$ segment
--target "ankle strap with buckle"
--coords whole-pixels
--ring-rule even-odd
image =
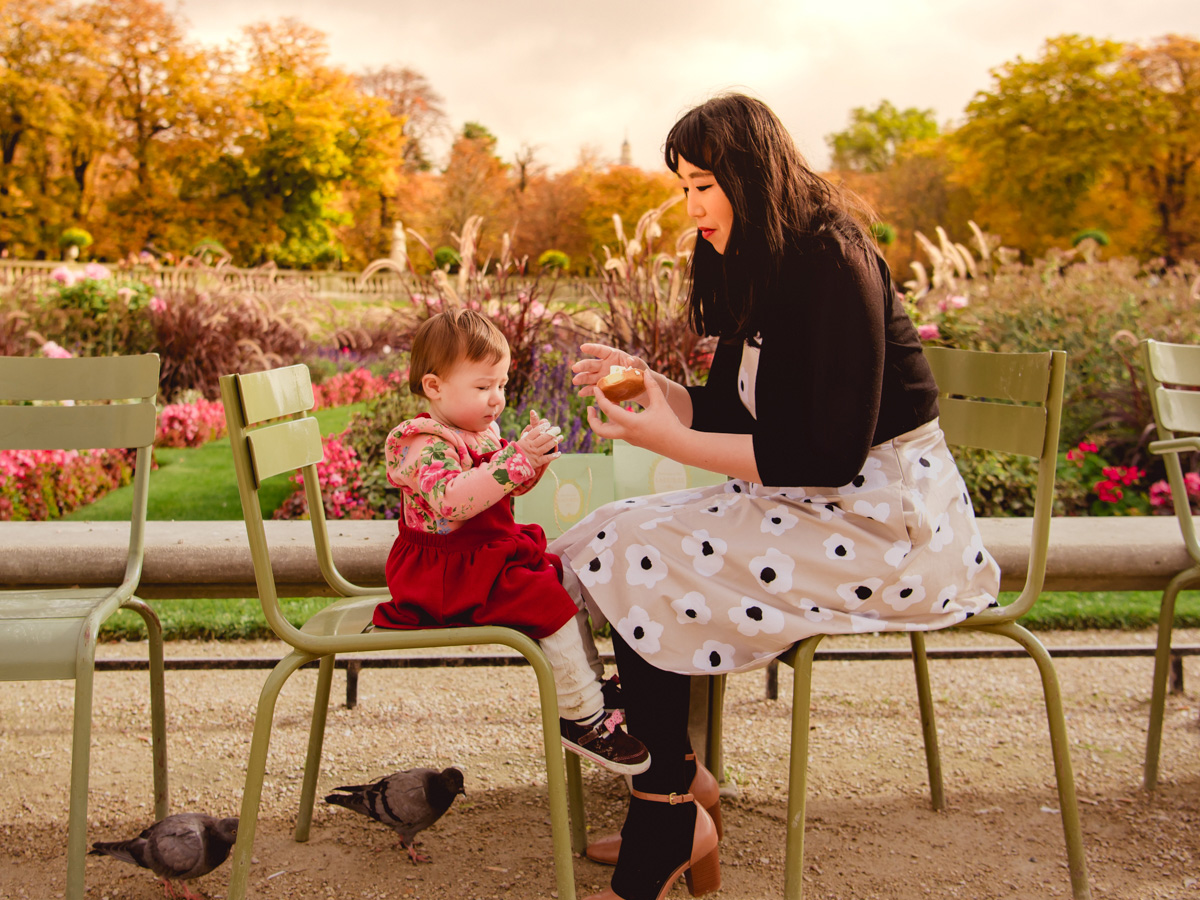
[[[640,791],[635,788],[631,788],[630,792],[632,796],[642,799],[657,802],[664,802],[672,805],[693,802],[695,798],[692,793],[679,793],[661,794],[649,793]]]

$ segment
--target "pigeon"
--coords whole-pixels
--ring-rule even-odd
[[[325,802],[345,807],[390,827],[399,835],[401,848],[406,849],[413,863],[430,861],[428,857],[417,854],[415,835],[433,824],[447,811],[458,794],[465,794],[462,770],[450,766],[440,772],[430,768],[414,768],[389,775],[371,784],[338,787],[333,790],[343,792],[325,796]]]
[[[210,815],[195,813],[181,813],[168,816],[145,829],[135,839],[113,842],[95,842],[89,855],[109,855],[152,871],[161,878],[166,896],[173,898],[178,896],[191,900],[203,900],[202,896],[191,891],[183,882],[209,873],[222,864],[228,856],[237,836],[238,817],[218,819]],[[178,881],[182,893],[177,894],[172,881]]]

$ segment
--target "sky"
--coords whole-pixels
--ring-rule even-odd
[[[509,162],[524,145],[534,148],[536,161],[557,172],[574,167],[585,147],[602,162],[616,162],[624,139],[630,143],[633,164],[649,171],[664,169],[660,150],[667,131],[682,113],[720,92],[736,90],[756,96],[774,109],[812,165],[822,169],[830,158],[825,136],[847,127],[853,107],[873,108],[884,98],[900,108],[931,109],[940,125],[957,125],[973,95],[992,86],[991,70],[1018,58],[1037,59],[1047,38],[1067,34],[1142,43],[1172,32],[1200,39],[1200,0],[742,0],[559,2],[533,0],[163,0],[187,21],[189,38],[209,46],[227,46],[249,24],[292,17],[328,35],[331,61],[352,72],[385,65],[415,68],[441,97],[453,131],[469,121],[480,122],[498,137],[497,153]]]

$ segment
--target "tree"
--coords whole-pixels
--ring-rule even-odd
[[[1200,223],[1200,178],[1196,170],[1200,158],[1200,41],[1169,34],[1147,47],[1131,47],[1124,58],[1139,80],[1141,102],[1135,107],[1136,124],[1130,136],[1136,147],[1134,152],[1117,158],[1117,166],[1134,177],[1151,197],[1156,220],[1155,237],[1151,248],[1163,254],[1170,263],[1175,263],[1200,244],[1197,227]]]
[[[1047,40],[1041,58],[1029,62],[1020,57],[993,71],[993,88],[979,92],[967,107],[967,121],[955,134],[955,140],[970,158],[967,162],[984,219],[998,206],[1003,219],[1005,210],[1015,212],[1020,235],[1004,235],[1034,254],[1078,230],[1077,209],[1114,160],[1129,150],[1136,109],[1141,94],[1135,73],[1122,64],[1123,44],[1070,35]]]
[[[434,91],[426,78],[412,68],[386,66],[376,69],[368,69],[358,77],[359,87],[365,94],[385,100],[390,113],[403,123],[404,144],[402,156],[405,168],[410,171],[427,171],[432,168],[430,143],[435,139],[446,136],[449,130],[442,97]]]
[[[864,107],[855,107],[850,114],[850,125],[846,130],[825,136],[832,153],[832,166],[836,169],[870,172],[881,172],[891,164],[902,147],[912,141],[926,140],[935,137],[939,130],[932,109],[919,109],[912,107],[899,111],[889,100],[882,100],[875,109],[869,110]]]
[[[457,233],[471,216],[481,216],[489,239],[481,248],[488,255],[497,248],[491,245],[496,235],[513,227],[513,222],[500,220],[505,208],[509,186],[507,165],[495,154],[496,138],[487,128],[477,122],[467,122],[452,146],[448,163],[442,177],[442,212],[439,224],[440,235],[435,239],[439,243],[451,243],[453,233]]]

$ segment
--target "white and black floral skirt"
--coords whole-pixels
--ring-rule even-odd
[[[621,500],[601,507],[549,545],[580,578],[594,618],[607,619],[631,646],[658,668],[690,675],[742,671],[764,665],[796,641],[811,635],[937,629],[959,622],[995,602],[1001,573],[982,544],[966,490],[936,420],[871,449],[863,469],[851,483],[836,489],[764,486],[736,479],[713,487]]]

